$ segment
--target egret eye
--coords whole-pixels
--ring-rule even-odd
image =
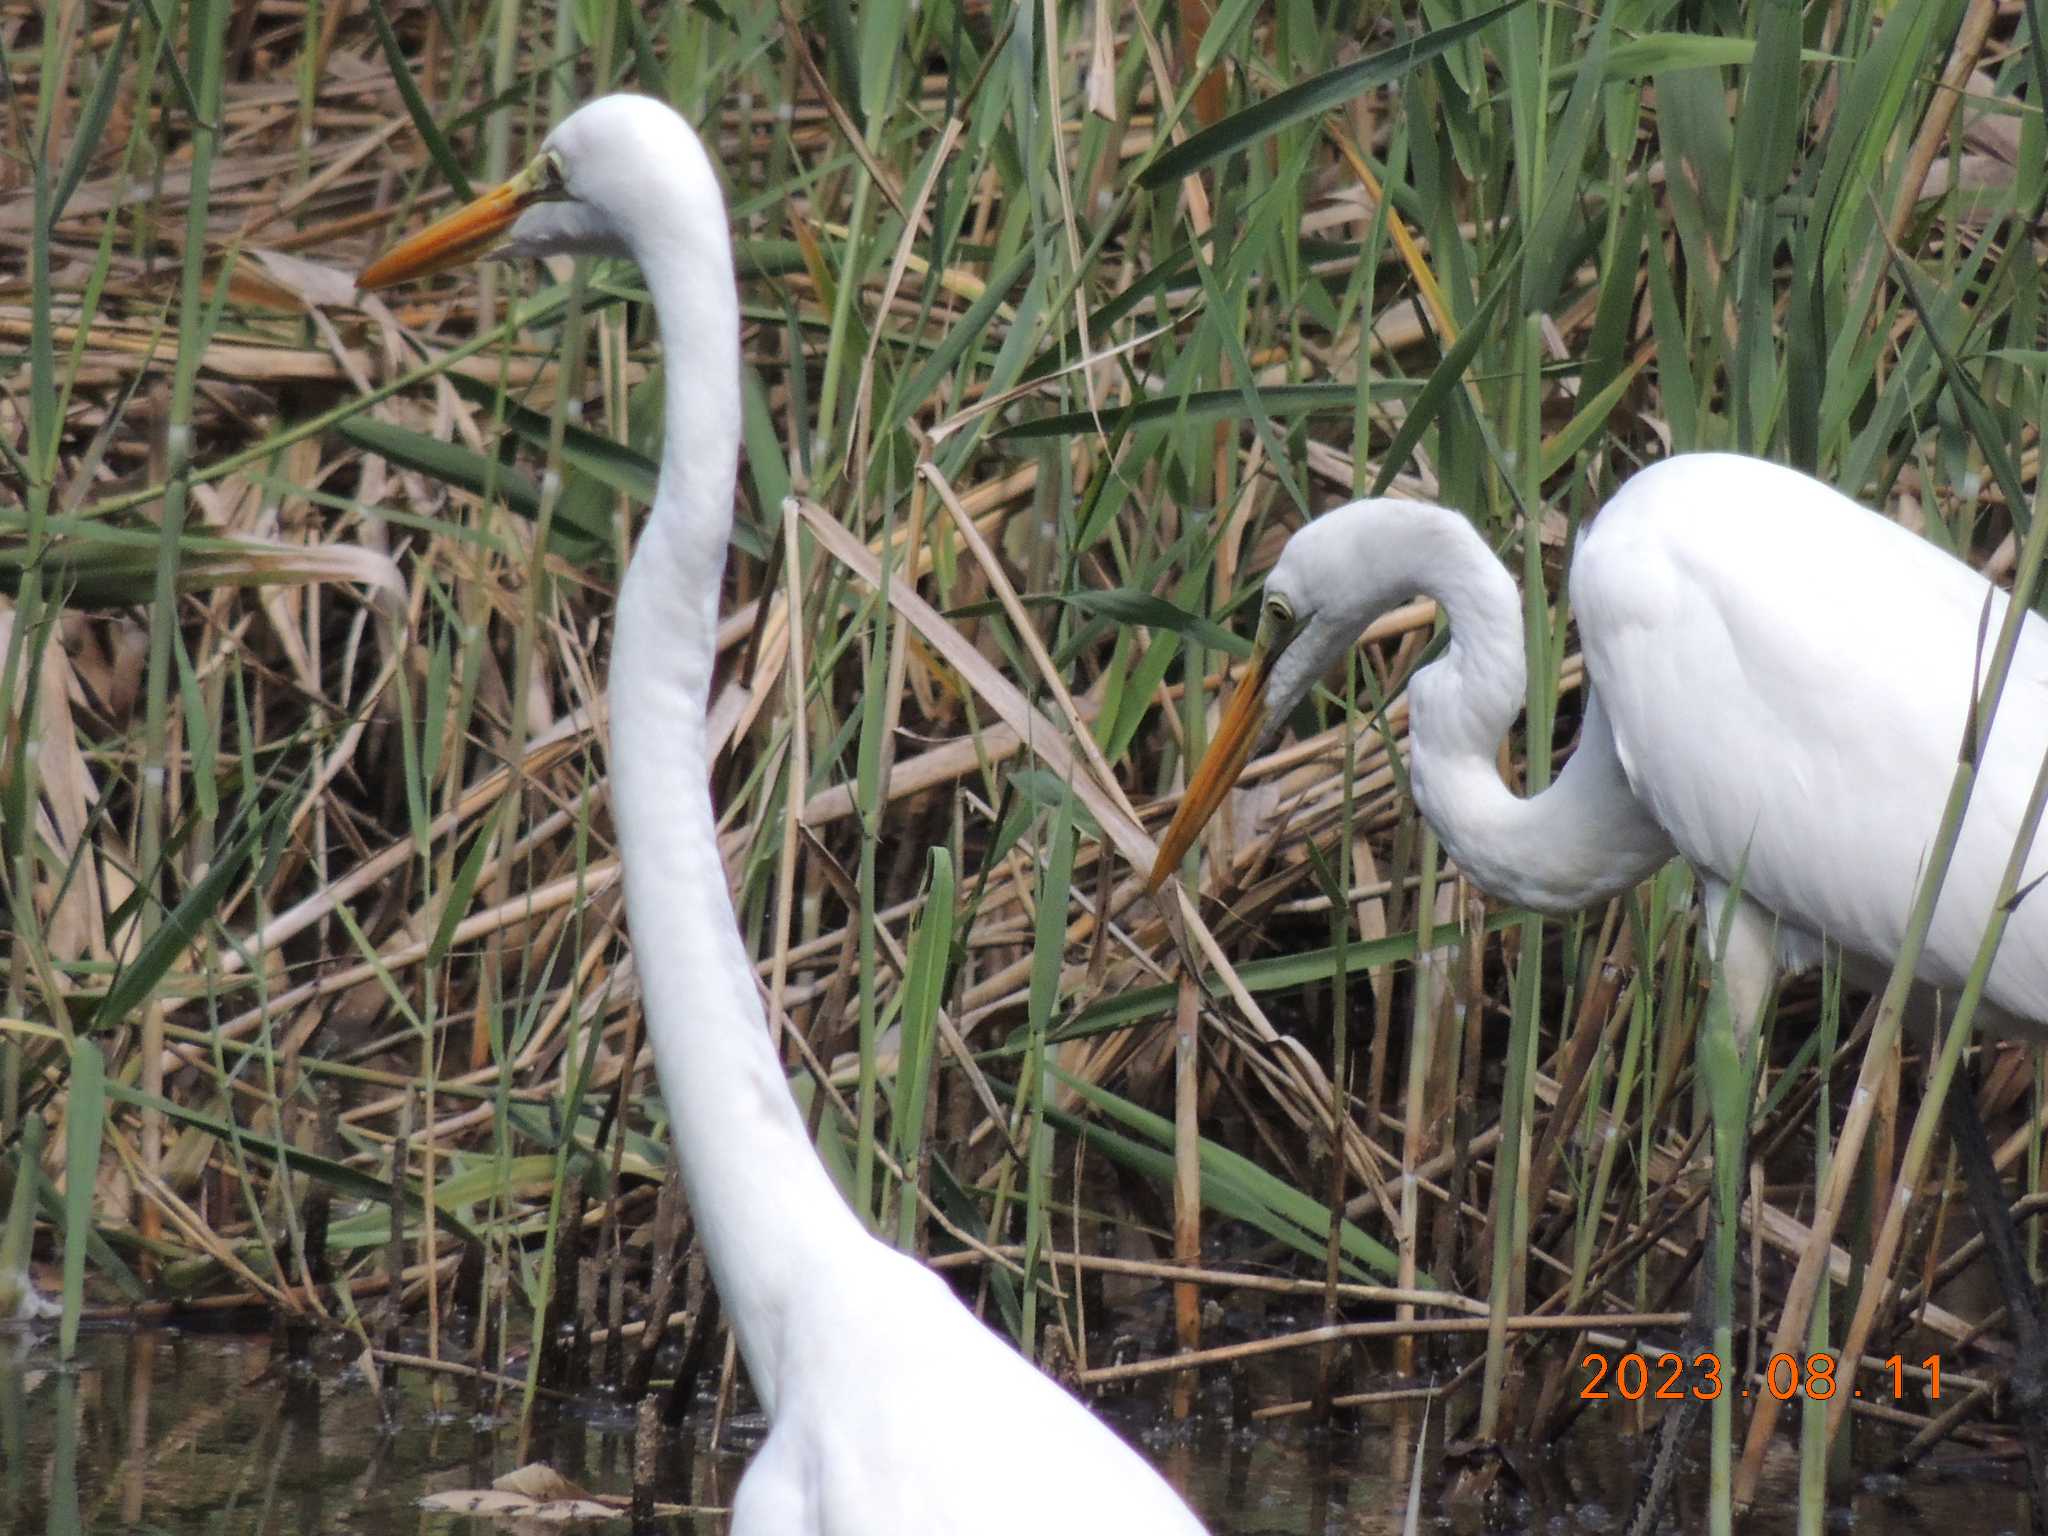
[[[1282,596],[1270,595],[1265,599],[1264,614],[1266,623],[1274,628],[1276,632],[1284,634],[1294,629],[1295,617],[1291,604]]]
[[[553,151],[546,151],[541,158],[542,170],[542,195],[552,198],[562,198],[568,195],[565,170],[559,155]]]

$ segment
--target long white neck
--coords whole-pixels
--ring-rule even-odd
[[[1549,789],[1529,798],[1518,797],[1501,780],[1497,759],[1500,743],[1524,706],[1527,674],[1521,596],[1504,568],[1463,516],[1438,507],[1381,502],[1400,511],[1397,535],[1372,539],[1370,559],[1395,562],[1388,589],[1423,592],[1437,601],[1448,618],[1450,637],[1446,653],[1409,683],[1412,790],[1425,817],[1459,867],[1492,898],[1549,912],[1575,911],[1635,885],[1673,855],[1667,838],[1630,791],[1605,720],[1590,692],[1579,746]]]
[[[790,1353],[786,1331],[801,1290],[830,1282],[831,1258],[866,1236],[815,1155],[774,1050],[720,859],[710,790],[706,724],[723,565],[731,526],[741,420],[739,320],[730,245],[720,225],[637,252],[664,333],[667,433],[653,510],[622,584],[615,621],[610,679],[611,801],[624,864],[626,902],[647,1027],[682,1174],[713,1277],[759,1397],[772,1417]]]

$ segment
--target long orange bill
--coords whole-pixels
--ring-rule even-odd
[[[1148,881],[1148,890],[1156,891],[1177,870],[1182,860],[1241,773],[1263,730],[1267,716],[1265,692],[1276,651],[1262,641],[1255,648],[1249,667],[1228,704],[1215,735],[1164,836]]]
[[[375,290],[449,270],[484,255],[504,238],[522,210],[538,198],[541,180],[531,167],[388,250],[361,273],[356,282],[359,290]]]

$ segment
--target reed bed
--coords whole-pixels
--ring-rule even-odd
[[[1163,1371],[1183,1412],[1220,1381],[1250,1418],[1357,1413],[1391,1425],[1402,1469],[1424,1397],[1456,1388],[1450,1435],[1534,1443],[1633,1405],[1584,1399],[1587,1352],[1670,1346],[1700,1257],[1708,1173],[1692,1041],[1709,993],[1685,870],[1569,923],[1491,909],[1447,866],[1405,792],[1403,684],[1436,637],[1428,604],[1394,613],[1245,778],[1184,901],[1147,898],[1141,876],[1233,664],[1259,576],[1303,518],[1366,492],[1425,496],[1466,511],[1523,579],[1535,666],[1505,773],[1534,791],[1571,746],[1583,682],[1562,578],[1575,535],[1630,468],[1677,450],[1723,446],[1800,463],[2011,583],[2038,562],[2048,84],[2039,2],[1762,4],[1046,5],[589,6],[5,0],[8,155],[0,158],[0,827],[9,966],[0,1011],[0,1142],[15,1194],[0,1266],[53,1295],[67,1350],[82,1317],[243,1308],[358,1337],[375,1369],[431,1369],[524,1406],[595,1383],[674,1405],[733,1382],[649,1074],[605,800],[604,667],[612,590],[655,471],[663,361],[632,269],[485,270],[375,299],[352,291],[359,265],[461,189],[498,180],[566,108],[606,87],[660,94],[698,125],[725,171],[743,281],[747,443],[714,716],[727,874],[819,1149],[877,1229],[943,1267],[1026,1350],[1090,1389]],[[2011,1355],[1942,1153],[1915,1171],[1896,1256],[1867,1263],[1933,1054],[1910,1037],[1866,1062],[1863,1002],[1830,976],[1788,990],[1773,1022],[1745,1186],[1741,1373],[1772,1412],[1771,1340],[1806,1362],[1881,1287],[1853,1420],[1902,1426],[1886,1453],[1912,1462],[1952,1435],[2007,1443],[1983,1418]],[[1982,1094],[2021,1192],[2039,1190],[2045,1096],[2032,1052],[1985,1045]],[[1829,1204],[1815,1200],[1859,1079],[1877,1110]],[[1829,1404],[1792,1403],[1817,1519]],[[1311,1390],[1279,1392],[1243,1362],[1269,1350],[1312,1351]]]

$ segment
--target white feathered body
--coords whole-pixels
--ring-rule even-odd
[[[1571,567],[1571,599],[1589,669],[1631,791],[1689,861],[1790,925],[1781,947],[1802,960],[1822,938],[1881,973],[1897,952],[1945,806],[1978,685],[2009,600],[1962,561],[1814,480],[1780,466],[1732,455],[1689,455],[1665,461],[1632,477],[1595,518]],[[2048,741],[2048,623],[2030,613],[1980,761],[1976,786],[1918,969],[1923,982],[1957,989],[1971,967]],[[2014,911],[1989,979],[1987,997],[2014,1021],[2048,1025],[2048,892],[2037,893]],[[2029,856],[2027,878],[2048,872],[2048,837]]]
[[[789,1333],[800,1368],[786,1373],[769,1440],[748,1469],[735,1505],[735,1536],[817,1532],[832,1536],[925,1536],[968,1530],[999,1536],[1117,1536],[1134,1532],[1198,1536],[1204,1529],[1158,1474],[1082,1406],[966,1311],[942,1280],[919,1264],[877,1242],[833,1267]]]
[[[740,320],[722,191],[700,143],[671,109],[645,98],[614,95],[587,105],[554,129],[545,149],[557,195],[522,212],[508,242],[514,253],[623,252],[639,262],[659,316],[666,353],[666,431],[656,500],[620,592],[610,667],[610,793],[644,1013],[680,1167],[707,1262],[772,1428],[734,1495],[733,1536],[1200,1536],[1201,1526],[1155,1470],[1082,1406],[975,1318],[935,1274],[870,1235],[819,1162],[774,1048],[719,856],[706,725],[741,429]]]
[[[1524,798],[1500,781],[1497,748],[1526,702],[1523,595],[1465,517],[1433,505],[1379,498],[1337,508],[1294,534],[1266,581],[1267,595],[1304,622],[1273,665],[1266,698],[1276,726],[1374,618],[1419,590],[1438,599],[1449,619],[1449,645],[1409,685],[1411,786],[1419,806],[1458,867],[1492,897],[1546,911],[1569,913],[1626,890],[1681,853],[1715,891],[1739,890],[1785,968],[1806,967],[1834,942],[1861,981],[1883,980],[1897,954],[1952,783],[1974,696],[2009,600],[1974,569],[1906,529],[1797,471],[1738,455],[1696,454],[1666,460],[1633,476],[1593,518],[1571,566],[1570,594],[1591,683],[1579,741],[1553,785]],[[1980,762],[1975,791],[1916,975],[1951,994],[1968,975],[2048,742],[2048,623],[2030,613]],[[2048,889],[2022,900],[2009,924],[1986,991],[1997,1024],[2048,1032]],[[2047,837],[2025,865],[2027,880],[2048,871]],[[1762,963],[1747,937],[1737,949],[1748,974]]]

